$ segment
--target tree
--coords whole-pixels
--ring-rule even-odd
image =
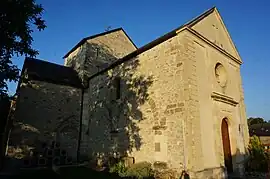
[[[20,56],[24,56],[35,57],[39,52],[31,47],[33,39],[32,36],[31,37],[34,27],[40,31],[46,28],[45,22],[41,16],[44,10],[42,6],[34,1],[36,0],[1,0],[0,3],[0,67],[0,97],[7,96],[7,92],[8,88],[7,85],[7,81],[17,81],[19,76],[19,70],[17,66],[12,63],[12,57],[15,55]]]
[[[248,126],[250,126],[254,124],[260,124],[267,123],[267,121],[266,121],[262,118],[258,117],[252,118],[254,117],[251,117],[247,119],[248,121]]]
[[[260,137],[254,136],[253,135],[250,139],[249,145],[248,148],[250,156],[250,158],[247,164],[246,169],[248,171],[260,171],[264,172],[267,171],[268,167],[268,163],[269,157],[267,153],[266,151],[265,153],[264,147],[259,138]]]

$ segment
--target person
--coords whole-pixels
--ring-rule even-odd
[[[188,173],[184,170],[183,170],[181,175],[180,178],[181,179],[190,179],[190,177]]]

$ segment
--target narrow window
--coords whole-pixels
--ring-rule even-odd
[[[161,151],[160,147],[160,143],[155,143],[155,152],[160,152]]]
[[[116,99],[120,99],[121,94],[120,93],[121,81],[120,77],[116,77],[114,80],[114,86],[116,95]]]

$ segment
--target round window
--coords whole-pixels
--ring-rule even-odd
[[[227,74],[225,69],[223,65],[219,63],[217,63],[215,67],[215,74],[217,81],[221,87],[225,87],[227,82]]]

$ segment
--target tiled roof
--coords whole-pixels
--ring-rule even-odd
[[[76,71],[71,68],[56,64],[41,60],[32,58],[26,58],[24,64],[23,68],[22,73],[26,72],[28,74],[28,78],[30,79],[44,81],[58,84],[67,85],[79,88],[83,87],[82,86],[80,79]]]
[[[260,136],[270,136],[270,123],[263,123],[261,124],[254,124],[249,127],[249,131],[251,137],[253,135]]]
[[[113,68],[126,61],[131,59],[136,56],[144,52],[169,39],[177,35],[177,31],[182,28],[191,26],[197,23],[201,20],[209,15],[214,11],[216,7],[212,7],[200,15],[191,20],[177,28],[169,32],[153,41],[141,47],[127,55],[111,64],[110,66],[93,75],[91,78],[92,78]]]

